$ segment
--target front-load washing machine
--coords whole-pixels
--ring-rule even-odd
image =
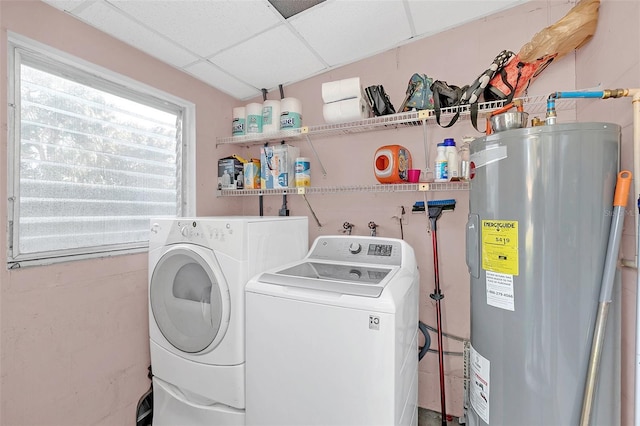
[[[401,239],[349,236],[323,236],[317,238],[309,253],[303,260],[269,270],[252,278],[246,286],[246,425],[359,425],[417,425],[418,345],[418,310],[419,276],[413,249]]]
[[[303,258],[308,250],[308,219],[304,217],[216,217],[152,219],[149,252],[149,317],[150,349],[153,377],[154,410],[153,425],[243,425],[245,421],[245,294],[244,289],[247,282],[252,276],[270,268]]]

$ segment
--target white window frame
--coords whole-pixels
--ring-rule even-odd
[[[62,65],[89,74],[91,78],[111,86],[119,91],[126,91],[134,100],[136,92],[144,97],[174,104],[182,108],[182,147],[180,185],[181,212],[178,216],[186,217],[195,215],[195,180],[196,160],[195,151],[196,129],[195,121],[196,115],[195,104],[140,82],[15,33],[9,32],[8,37],[8,155],[8,231],[7,235],[8,241],[7,261],[9,268],[48,264],[73,260],[103,257],[142,252],[148,250],[148,241],[143,243],[114,245],[25,254],[14,253],[14,232],[19,231],[15,227],[19,214],[17,201],[19,196],[20,138],[20,123],[18,118],[20,109],[20,91],[15,78],[20,75],[20,55],[25,52],[32,57],[36,56],[40,60]]]

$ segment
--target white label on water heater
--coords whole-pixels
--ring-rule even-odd
[[[486,271],[486,284],[487,304],[499,308],[511,311],[515,311],[514,300],[513,275],[506,274],[489,271]]]
[[[489,424],[490,398],[490,362],[476,351],[471,345],[470,347],[470,401],[472,406],[475,411],[485,423]]]

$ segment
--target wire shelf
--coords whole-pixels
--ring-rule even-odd
[[[217,138],[216,145],[226,144],[253,145],[275,142],[298,140],[312,136],[322,136],[341,135],[383,130],[395,129],[401,127],[429,124],[435,124],[436,120],[435,110],[422,110],[418,111],[404,112],[345,123],[323,124],[276,132]],[[548,95],[522,97],[525,110],[531,115],[545,113]],[[441,121],[448,122],[456,113],[460,113],[460,120],[470,119],[470,105],[465,105],[441,109]],[[482,118],[488,113],[495,111],[505,105],[505,100],[478,103],[478,116]],[[558,99],[556,103],[556,110],[575,108],[575,99]]]
[[[248,134],[246,135],[217,138],[216,141],[216,145],[227,144],[252,145],[266,143],[273,141],[285,141],[301,139],[308,133],[309,129],[308,127],[302,127],[297,129],[284,130],[276,132]]]
[[[462,191],[469,190],[469,182],[444,182],[442,183],[430,182],[427,183],[387,184],[365,185],[345,185],[321,187],[281,188],[275,189],[227,189],[219,190],[217,195],[226,197],[231,196],[279,195],[286,195],[290,194],[294,195],[317,194],[332,194],[362,192],[375,193],[408,192],[425,191]]]

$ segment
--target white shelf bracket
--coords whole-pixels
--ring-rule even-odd
[[[305,137],[320,167],[324,177],[328,176],[327,175],[326,169],[325,169],[319,156],[308,134],[309,133],[305,133]]]

